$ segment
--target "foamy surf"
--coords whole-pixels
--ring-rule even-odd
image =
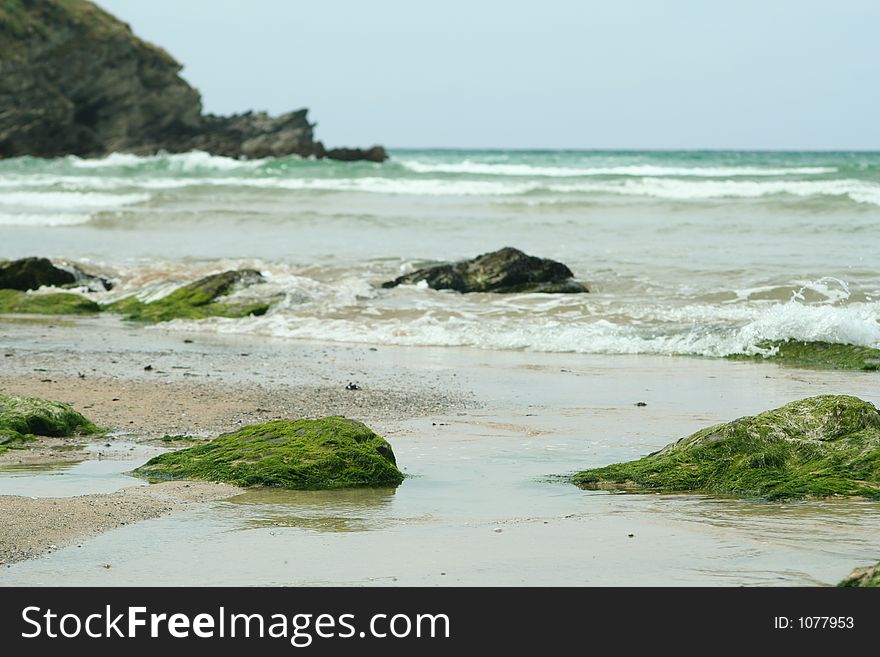
[[[18,207],[48,209],[55,209],[96,210],[126,206],[149,200],[149,195],[141,193],[133,194],[106,194],[86,192],[50,191],[12,191],[0,194],[0,206],[7,207]]]
[[[170,323],[176,330],[250,334],[281,338],[382,345],[471,347],[492,350],[520,350],[557,353],[684,355],[714,357],[756,352],[759,343],[770,340],[822,341],[880,347],[880,304],[849,308],[811,307],[794,303],[772,306],[756,313],[753,320],[742,326],[696,325],[683,329],[672,330],[655,327],[649,330],[604,319],[579,322],[562,322],[556,319],[538,317],[520,318],[480,318],[428,312],[415,317],[380,320],[365,314],[357,319],[311,316],[303,316],[301,305],[299,314],[276,312],[266,316],[241,319],[213,319],[194,322],[178,321]]]
[[[254,170],[266,163],[268,159],[245,160],[213,155],[203,151],[192,151],[187,153],[171,154],[161,154],[150,156],[141,156],[123,153],[114,153],[102,158],[86,159],[75,156],[68,156],[60,160],[76,169],[94,170],[99,169],[121,169],[133,172],[142,171],[159,171],[173,173],[190,173],[219,171]]]
[[[303,269],[270,263],[237,261],[224,263],[225,267],[254,266],[263,270],[269,282],[247,289],[247,295],[281,300],[265,316],[236,319],[219,318],[196,321],[176,321],[158,327],[186,331],[258,335],[275,338],[365,344],[438,347],[468,347],[491,350],[519,350],[562,353],[684,355],[714,357],[757,352],[761,342],[781,340],[819,341],[880,347],[880,300],[852,301],[849,284],[832,276],[790,284],[788,301],[750,300],[759,288],[739,291],[731,302],[707,303],[666,290],[659,301],[624,292],[581,295],[461,295],[412,285],[385,291],[375,286],[370,268]],[[176,285],[158,285],[171,274],[158,267],[130,279],[113,292],[117,295],[139,290],[143,300],[158,298],[174,289]],[[173,274],[180,283],[220,269],[215,265],[188,272],[177,267]],[[805,303],[806,296],[819,300]]]
[[[7,189],[0,196],[0,205],[31,207],[71,207],[98,209],[131,205],[151,199],[150,192],[207,188],[247,189],[286,192],[326,192],[435,197],[540,197],[538,203],[562,202],[574,196],[603,198],[616,197],[640,197],[673,201],[703,201],[749,199],[772,197],[809,200],[838,198],[861,204],[880,206],[880,184],[850,179],[822,181],[716,181],[649,178],[601,182],[582,181],[552,183],[519,179],[508,181],[482,180],[417,179],[369,177],[326,179],[318,178],[150,177],[136,178],[82,176],[44,176],[38,179],[0,181],[0,186]],[[112,191],[139,192],[114,194],[103,193]],[[66,191],[51,191],[61,187]]]
[[[581,177],[599,176],[656,177],[701,177],[714,178],[737,177],[755,177],[834,174],[838,170],[834,167],[790,167],[784,168],[744,166],[740,167],[676,167],[649,165],[609,166],[604,167],[550,166],[480,162],[468,160],[458,163],[432,163],[415,160],[402,160],[401,165],[411,171],[418,173],[444,173],[498,176]]]
[[[0,212],[0,226],[38,226],[47,227],[70,226],[88,223],[92,218],[92,214],[54,213],[8,213]]]

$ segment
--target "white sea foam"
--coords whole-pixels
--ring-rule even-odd
[[[730,177],[746,176],[750,177],[800,175],[814,175],[836,173],[837,167],[766,167],[744,166],[716,167],[692,167],[645,165],[630,165],[595,167],[553,166],[476,162],[467,159],[458,163],[428,163],[415,160],[404,160],[399,163],[409,170],[419,173],[444,173],[505,176],[568,177],[607,176],[662,177]]]
[[[688,200],[704,200],[720,198],[754,198],[782,194],[800,197],[835,196],[848,196],[858,202],[876,204],[880,205],[880,184],[850,179],[818,181],[682,181],[671,179],[645,179],[638,181],[626,181],[623,185],[607,190],[613,193],[669,199]],[[566,191],[566,187],[557,187],[558,191]],[[573,186],[570,191],[581,191]]]
[[[86,159],[73,156],[69,156],[64,160],[76,168],[89,169],[124,168],[130,169],[155,168],[174,173],[188,173],[204,171],[219,171],[250,170],[257,169],[267,161],[266,159],[253,159],[249,160],[237,159],[216,155],[212,155],[203,151],[192,151],[186,153],[143,156],[121,153],[113,153],[103,158],[93,159]]]
[[[0,196],[0,206],[22,208],[57,209],[81,211],[110,209],[135,204],[149,200],[149,195],[144,193],[116,194],[109,194],[93,192],[71,191],[5,191]]]
[[[356,192],[377,194],[449,197],[502,197],[540,194],[625,196],[684,201],[696,200],[759,198],[771,196],[790,196],[802,198],[844,197],[862,204],[880,205],[880,183],[852,179],[809,181],[686,180],[671,178],[645,178],[605,181],[543,182],[539,180],[466,180],[423,178],[413,179],[371,176],[354,178],[228,177],[138,177],[42,175],[27,178],[15,177],[0,178],[0,187],[10,190],[0,194],[0,205],[22,205],[28,207],[71,207],[96,209],[128,205],[147,200],[147,196],[136,191],[170,190],[199,187],[215,187],[289,190],[294,191]],[[556,198],[548,200],[532,199],[536,203],[561,201]],[[111,195],[98,192],[124,191],[130,193]]]
[[[743,305],[734,313],[730,307],[704,306],[684,307],[670,314],[656,307],[649,327],[594,318],[574,321],[543,315],[519,317],[500,314],[485,315],[451,310],[425,309],[419,316],[400,318],[364,312],[355,317],[328,316],[309,313],[309,309],[301,306],[294,312],[274,312],[266,316],[234,320],[214,319],[197,322],[175,322],[176,327],[184,330],[255,334],[276,337],[326,341],[414,346],[464,346],[495,350],[526,350],[543,352],[629,354],[684,354],[716,357],[752,351],[761,341],[789,339],[880,346],[880,303],[860,303],[847,306],[815,305],[788,302],[757,307]],[[671,329],[655,321],[660,318],[667,319],[690,321]]]
[[[63,226],[67,226],[87,223],[92,217],[88,214],[58,213],[6,213],[0,212],[0,226],[42,226],[46,227]]]

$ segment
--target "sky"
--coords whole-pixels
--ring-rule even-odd
[[[184,65],[183,77],[201,91],[206,111],[223,114],[253,109],[279,113],[307,106],[318,137],[329,146],[363,146],[379,143],[392,147],[526,148],[880,150],[880,0],[866,0],[468,0],[97,0],[101,6],[130,24],[137,35],[162,46]]]

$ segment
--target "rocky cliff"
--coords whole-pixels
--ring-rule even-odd
[[[292,154],[350,160],[382,161],[388,157],[381,146],[368,149],[327,149],[313,137],[313,125],[307,119],[307,109],[276,116],[253,112],[229,117],[203,115],[200,94],[179,76],[181,65],[163,50],[136,37],[128,26],[87,0],[0,0],[0,158],[27,155],[50,157],[63,155],[100,156],[113,152],[148,154],[159,151],[182,152],[197,149],[232,157],[260,157]]]

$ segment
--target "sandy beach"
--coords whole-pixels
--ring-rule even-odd
[[[94,581],[96,564],[112,563],[100,581],[115,584],[206,583],[369,584],[545,584],[660,583],[726,585],[830,583],[873,556],[880,515],[872,503],[822,501],[780,504],[714,499],[691,495],[621,495],[583,491],[553,478],[579,469],[634,458],[706,425],[773,407],[807,395],[845,392],[878,403],[875,374],[794,370],[767,364],[681,357],[614,356],[348,345],[137,328],[103,316],[55,324],[0,322],[3,355],[0,391],[68,401],[111,431],[95,440],[75,439],[80,451],[57,440],[30,450],[9,450],[0,464],[0,490],[16,481],[14,466],[113,457],[114,449],[165,449],[162,435],[210,437],[246,424],[276,418],[339,414],[363,420],[391,442],[408,480],[396,491],[308,492],[242,491],[210,485],[149,485],[113,471],[115,492],[89,490],[108,483],[95,473],[80,479],[81,495],[57,496],[68,471],[34,477],[30,495],[0,495],[0,514],[3,518],[0,584],[43,583],[58,577],[71,584]],[[244,549],[262,556],[231,570],[220,567],[225,555]],[[178,555],[172,564],[155,561],[169,548]],[[403,548],[412,556],[403,561],[392,556]],[[301,557],[295,563],[283,556],[291,550]],[[324,565],[316,571],[307,565],[318,558]]]
[[[109,433],[96,437],[54,438],[43,437],[26,448],[0,452],[0,468],[52,466],[126,457],[112,449],[118,442],[183,448],[190,443],[172,440],[177,436],[209,438],[244,425],[276,419],[336,415],[359,418],[389,430],[404,419],[444,413],[473,404],[465,394],[430,390],[414,377],[402,388],[389,389],[366,383],[370,376],[363,360],[376,349],[344,349],[330,357],[331,347],[309,345],[295,349],[296,375],[285,374],[292,357],[283,350],[259,348],[253,353],[244,352],[237,341],[196,340],[162,332],[136,332],[115,322],[59,322],[53,319],[22,321],[0,321],[4,342],[0,392],[63,401],[79,409]],[[242,492],[232,486],[202,482],[168,483],[122,490],[115,493],[61,498],[30,498],[0,494],[0,562],[8,564],[57,549],[98,533]],[[362,381],[358,390],[346,390],[347,378]],[[335,380],[338,385],[310,385],[303,382]],[[106,348],[108,332],[112,335],[116,350]],[[334,369],[320,367],[333,359]]]
[[[34,498],[3,495],[0,499],[0,564],[10,564],[20,560],[32,558],[67,545],[72,545],[102,532],[125,526],[130,523],[153,518],[209,501],[229,497],[241,492],[234,487],[222,484],[203,482],[166,482],[147,487],[124,489],[112,494],[85,495],[72,498]]]

